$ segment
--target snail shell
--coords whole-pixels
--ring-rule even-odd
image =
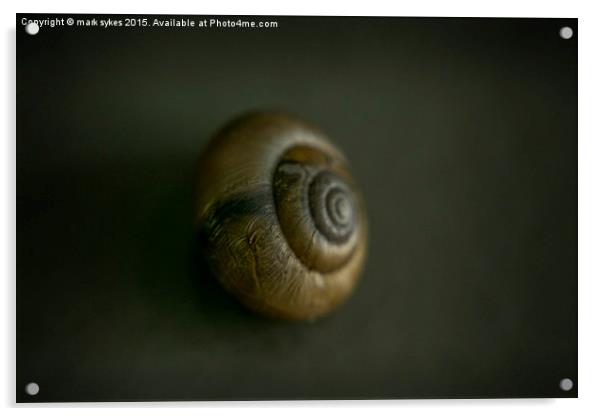
[[[253,113],[241,117],[226,125],[210,143],[201,156],[199,163],[198,189],[196,201],[196,225],[202,237],[203,247],[210,269],[225,289],[236,296],[243,304],[260,313],[281,318],[305,320],[315,318],[332,310],[350,295],[360,274],[366,254],[367,224],[364,203],[350,174],[344,157],[317,129],[289,115],[271,113]]]

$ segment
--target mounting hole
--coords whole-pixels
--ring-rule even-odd
[[[39,28],[40,29],[38,24],[34,22],[29,22],[25,27],[25,31],[30,35],[35,35],[39,32]]]
[[[30,382],[32,383],[28,383],[25,387],[25,392],[29,395],[34,396],[38,394],[39,390],[40,389],[38,384],[34,382]]]
[[[573,31],[571,27],[565,26],[566,27],[562,27],[559,31],[559,34],[562,39],[568,39],[572,38],[573,34]]]
[[[569,392],[567,391],[569,391],[573,389],[573,381],[569,378],[565,378],[561,380],[559,384],[561,390]]]

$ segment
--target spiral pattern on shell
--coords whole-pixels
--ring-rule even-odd
[[[223,286],[245,305],[258,312],[273,316],[292,319],[311,319],[329,312],[350,295],[361,272],[366,252],[367,226],[363,200],[349,172],[345,158],[317,129],[291,116],[271,113],[252,113],[236,119],[221,130],[202,154],[199,163],[196,222],[203,238],[203,250],[211,270]]]

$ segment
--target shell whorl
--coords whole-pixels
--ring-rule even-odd
[[[290,116],[270,113],[256,113],[239,118],[220,131],[201,157],[197,199],[197,224],[204,237],[206,254],[213,272],[225,288],[254,310],[275,316],[294,319],[310,319],[328,312],[350,295],[364,262],[367,229],[363,202],[347,168],[347,163],[341,153],[316,129]]]
[[[285,153],[277,166],[273,181],[274,199],[280,225],[290,247],[305,266],[312,270],[323,272],[330,272],[342,266],[352,254],[357,242],[356,233],[357,205],[351,185],[336,171],[332,161],[322,156],[319,152],[310,147],[294,147]]]

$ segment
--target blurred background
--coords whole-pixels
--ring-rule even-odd
[[[269,17],[248,19],[278,21],[278,29],[43,28],[37,36],[26,35],[17,16],[17,401],[87,401],[485,397],[574,397],[577,389],[577,19],[498,19]],[[236,304],[207,274],[192,228],[192,192],[196,157],[214,132],[232,117],[255,108],[288,111],[318,125],[343,150],[364,193],[370,218],[370,250],[363,277],[351,299],[328,317],[311,323],[288,323],[257,317]],[[40,385],[39,395],[27,396],[21,387],[32,381]],[[575,35],[567,41],[558,35],[562,26],[572,26]],[[576,385],[564,393],[558,383],[568,376]]]

